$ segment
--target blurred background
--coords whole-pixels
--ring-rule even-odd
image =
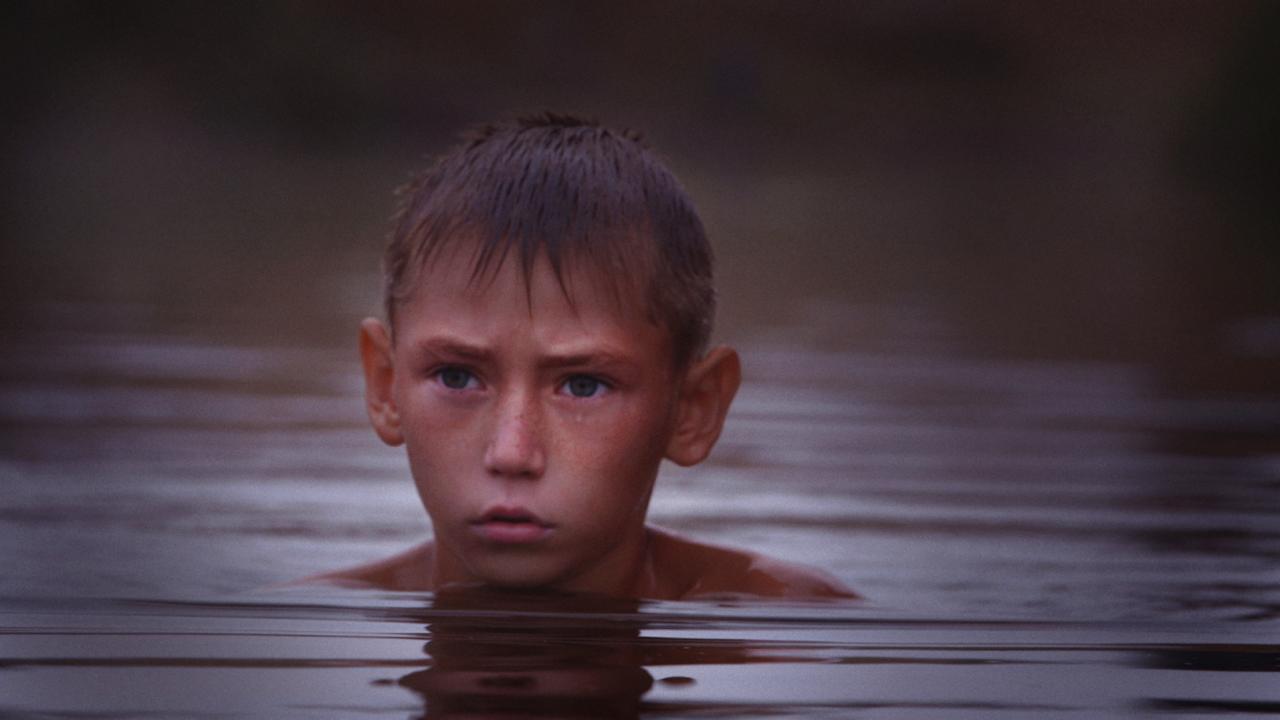
[[[210,532],[224,552],[222,590],[323,567],[322,559],[254,564],[335,537],[332,561],[395,547],[423,528],[401,461],[364,431],[354,351],[356,321],[379,310],[379,261],[397,186],[469,124],[526,111],[557,109],[643,130],[693,194],[720,258],[720,338],[744,346],[749,375],[738,422],[711,468],[670,480],[676,495],[654,501],[659,520],[741,541],[742,536],[681,514],[725,472],[768,484],[781,477],[811,479],[801,496],[848,498],[848,508],[818,521],[806,515],[757,543],[805,556],[811,543],[836,543],[817,555],[852,583],[904,599],[940,568],[925,561],[936,544],[893,523],[997,543],[1058,521],[1031,515],[987,536],[953,517],[919,520],[920,507],[1049,508],[1082,479],[1074,462],[1118,457],[1080,512],[1139,496],[1127,512],[1219,509],[1201,540],[1170,530],[1140,536],[1143,546],[1201,553],[1244,548],[1254,561],[1279,558],[1274,530],[1280,363],[1280,4],[1259,1],[1022,3],[881,0],[872,2],[6,3],[3,8],[0,195],[1,481],[11,486],[0,529],[18,542],[6,557],[8,575],[27,588],[59,587],[50,564],[126,545],[139,554],[133,571],[112,571],[97,557],[98,588],[155,589],[165,578],[201,576],[189,547],[163,564],[154,540]],[[383,478],[404,489],[359,513],[351,478]],[[959,475],[976,483],[967,499],[911,485]],[[1030,477],[1053,480],[1036,500],[993,502]],[[1238,495],[1204,462],[1246,462]],[[884,568],[911,557],[923,563],[908,580]],[[206,495],[180,495],[200,477],[218,480]],[[1012,396],[1028,414],[992,414]],[[1045,463],[1009,469],[1010,452]],[[355,513],[340,529],[317,521]]]
[[[485,3],[12,3],[5,8],[4,257],[5,315],[29,316],[31,303],[112,299],[227,317],[230,325],[347,337],[352,295],[376,298],[377,287],[351,270],[375,271],[396,185],[470,124],[523,111],[558,108],[641,129],[672,164],[698,200],[721,257],[726,328],[764,319],[786,323],[801,297],[932,303],[986,342],[1033,352],[1168,356],[1224,342],[1280,344],[1273,316],[1280,302],[1276,238],[1280,218],[1280,95],[1275,78],[1280,10],[1267,2],[1039,3],[913,2]]]

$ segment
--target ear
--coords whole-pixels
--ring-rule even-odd
[[[400,416],[394,400],[393,391],[395,371],[393,361],[390,333],[382,322],[374,318],[367,318],[360,324],[359,347],[364,371],[366,407],[370,421],[375,431],[384,443],[393,446],[402,444],[404,439],[400,426]]]
[[[677,401],[677,414],[675,427],[666,450],[666,457],[679,465],[690,466],[702,461],[710,452],[722,430],[728,410],[740,384],[741,374],[740,360],[735,350],[725,346],[717,346],[687,370]]]

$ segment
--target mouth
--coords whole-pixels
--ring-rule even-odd
[[[470,521],[471,530],[482,539],[497,544],[510,544],[514,545],[535,543],[548,537],[555,529],[554,524],[544,521],[535,514],[523,507],[507,505],[489,507],[481,516]]]

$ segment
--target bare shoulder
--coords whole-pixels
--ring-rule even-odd
[[[666,580],[665,585],[676,589],[668,594],[678,599],[732,596],[746,596],[803,599],[857,599],[859,595],[828,572],[806,565],[788,562],[745,550],[695,541],[667,530],[650,527],[654,551],[655,574]]]
[[[431,590],[431,578],[430,565],[432,553],[432,541],[427,541],[390,557],[358,566],[315,575],[299,580],[291,584],[310,584],[333,585],[342,587],[408,591]]]

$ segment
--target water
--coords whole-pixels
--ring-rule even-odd
[[[339,717],[1115,717],[1165,712],[1185,718],[1227,712],[1267,714],[1278,710],[1275,679],[1280,653],[1243,628],[1151,623],[1134,625],[921,619],[866,609],[761,603],[621,603],[490,598],[366,594],[360,597],[313,595],[304,600],[201,603],[158,602],[60,603],[9,609],[27,624],[4,635],[5,663],[0,688],[7,712],[40,711],[46,716]]]
[[[0,717],[946,717],[1256,717],[1280,714],[1280,394],[1268,378],[1180,376],[1152,363],[999,355],[965,345],[965,329],[927,304],[802,306],[794,323],[730,328],[746,362],[747,381],[712,460],[694,469],[664,468],[650,519],[690,534],[824,567],[868,597],[862,603],[626,602],[577,597],[263,589],[274,583],[390,554],[430,532],[399,453],[381,446],[364,424],[354,353],[341,338],[250,331],[223,316],[173,315],[146,303],[33,303],[0,355],[0,480],[5,494],[0,509]],[[882,318],[893,331],[834,342],[865,317]],[[1276,324],[1250,324],[1265,342]]]

